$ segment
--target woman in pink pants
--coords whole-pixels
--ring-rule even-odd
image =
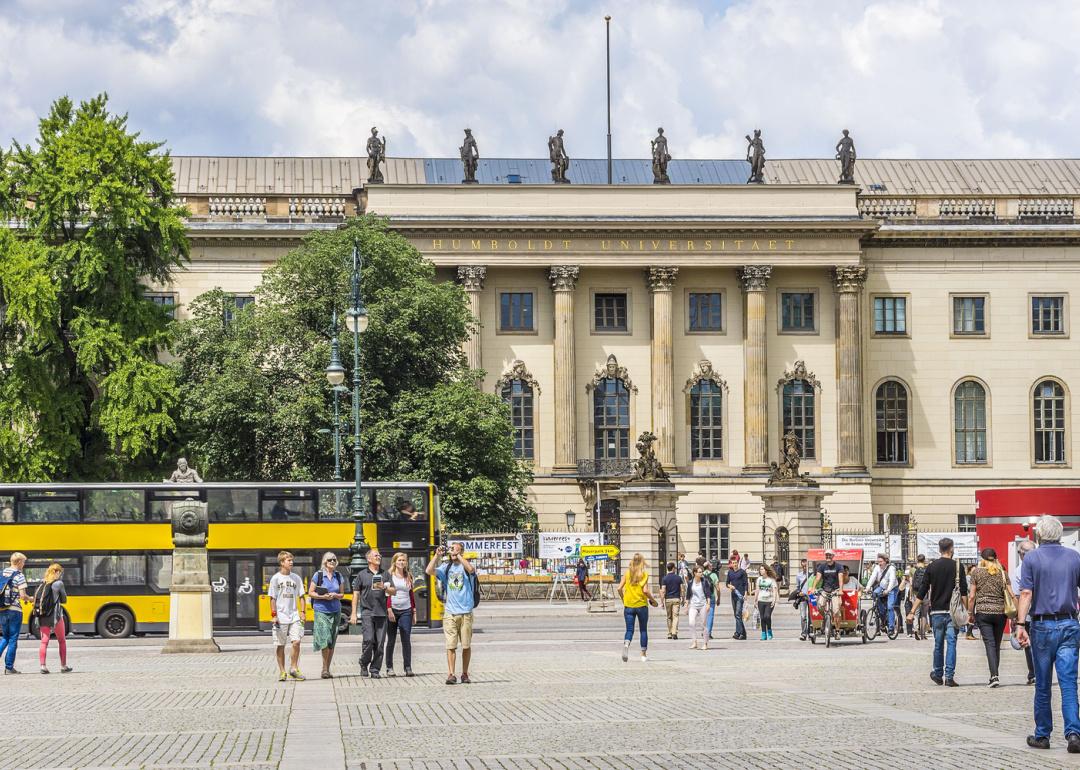
[[[39,652],[40,670],[42,674],[50,673],[46,665],[46,655],[51,635],[55,633],[58,644],[61,666],[61,673],[69,673],[73,669],[67,665],[66,633],[63,610],[63,606],[67,599],[66,590],[62,579],[63,569],[59,563],[52,563],[47,570],[43,584],[39,587],[35,600],[35,613],[42,612],[38,615],[41,641]]]

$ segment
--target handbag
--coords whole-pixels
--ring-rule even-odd
[[[1004,569],[1002,570],[1003,582],[1004,604],[1004,614],[1011,620],[1017,619],[1017,606],[1009,588],[1010,585],[1008,576]]]
[[[954,557],[953,559],[956,569],[954,589],[950,600],[949,613],[953,623],[957,628],[961,628],[967,625],[969,621],[968,612],[963,603],[963,598],[959,590],[960,582],[960,571],[962,568],[958,561]]]

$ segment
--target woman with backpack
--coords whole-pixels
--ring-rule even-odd
[[[994,549],[988,547],[981,551],[979,565],[968,574],[970,603],[974,623],[978,626],[985,648],[990,676],[988,687],[995,688],[999,686],[1000,648],[1007,620],[1006,604],[1016,605],[1016,599],[1012,594],[1010,584]]]
[[[45,674],[51,673],[46,666],[46,655],[51,636],[54,632],[57,639],[62,673],[69,673],[73,670],[67,663],[66,632],[63,607],[67,600],[66,590],[62,579],[63,567],[56,562],[48,567],[43,582],[38,588],[35,595],[33,614],[38,620],[41,641],[39,651],[40,673]]]
[[[341,603],[347,584],[342,575],[337,571],[338,559],[334,553],[328,552],[323,555],[321,568],[310,581],[309,596],[314,612],[313,635],[313,644],[315,651],[320,653],[322,658],[322,667],[321,678],[327,679],[333,678],[330,669],[340,625],[341,611]]]
[[[628,570],[623,575],[617,589],[624,605],[624,619],[626,627],[622,656],[623,663],[627,661],[629,648],[633,638],[635,621],[638,623],[641,651],[641,662],[647,662],[648,633],[647,628],[650,605],[654,607],[659,605],[648,586],[649,576],[645,568],[645,557],[640,553],[635,553]]]

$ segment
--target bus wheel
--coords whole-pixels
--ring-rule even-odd
[[[115,639],[126,638],[132,635],[135,624],[133,615],[127,609],[120,607],[109,607],[99,615],[96,625],[97,633],[104,638]]]
[[[38,618],[32,614],[28,622],[28,631],[31,638],[40,639],[40,624]]]
[[[349,635],[349,621],[351,609],[351,605],[346,602],[342,602],[338,630],[339,635]]]

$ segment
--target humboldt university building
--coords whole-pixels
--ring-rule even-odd
[[[641,431],[655,432],[657,454],[681,491],[671,544],[688,553],[742,551],[768,556],[798,522],[764,521],[760,491],[789,431],[798,438],[805,470],[828,492],[823,511],[836,531],[902,532],[914,516],[920,530],[973,530],[977,489],[1069,485],[1078,443],[1071,388],[1080,385],[1080,357],[1071,335],[1072,289],[1080,290],[1080,160],[858,160],[854,184],[837,184],[838,163],[830,160],[772,160],[761,184],[745,185],[748,165],[741,161],[671,161],[671,184],[653,184],[648,161],[616,161],[610,186],[605,161],[571,162],[568,184],[552,184],[547,160],[481,159],[475,184],[463,184],[459,160],[389,158],[382,184],[367,184],[366,158],[173,157],[177,190],[190,211],[191,263],[169,286],[153,286],[158,301],[175,305],[179,318],[198,293],[220,286],[241,305],[252,300],[261,272],[313,230],[333,228],[358,211],[381,215],[438,268],[439,278],[462,284],[480,327],[465,351],[471,365],[486,372],[479,386],[506,399],[512,410],[517,455],[535,472],[530,495],[542,528],[564,528],[568,509],[582,522],[618,519],[618,504],[609,494],[624,478]]]

